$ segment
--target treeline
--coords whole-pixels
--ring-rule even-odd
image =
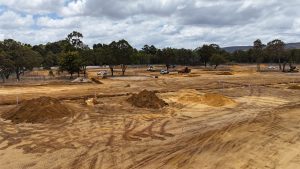
[[[28,70],[31,70],[35,67],[42,67],[45,69],[49,69],[54,66],[59,66],[59,70],[68,72],[72,75],[76,73],[86,73],[86,66],[90,66],[109,65],[113,74],[113,69],[114,65],[121,65],[124,75],[127,65],[133,64],[164,64],[169,65],[173,64],[180,65],[214,65],[214,69],[219,65],[227,62],[238,63],[278,63],[283,71],[287,63],[300,63],[300,49],[285,50],[285,43],[280,40],[275,40],[265,45],[259,40],[256,40],[253,45],[253,48],[247,51],[237,51],[233,53],[229,53],[225,51],[216,44],[204,45],[193,50],[189,49],[181,49],[169,48],[159,49],[152,45],[146,45],[140,50],[135,49],[125,40],[114,41],[109,44],[94,44],[92,48],[88,47],[82,40],[83,36],[80,32],[73,31],[65,39],[56,42],[32,46],[29,44],[24,44],[11,39],[0,41],[0,75],[3,80],[7,79],[14,73],[19,80],[21,74]]]
[[[295,63],[300,63],[300,49],[287,49],[285,48],[285,44],[282,40],[276,39],[266,44],[263,44],[259,39],[253,42],[253,48],[250,49],[245,51],[236,51],[231,54],[230,53],[230,58],[228,58],[228,60],[239,63],[281,63],[283,64],[288,62]]]

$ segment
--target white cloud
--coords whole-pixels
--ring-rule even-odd
[[[71,16],[82,15],[84,12],[86,5],[86,0],[79,0],[75,1],[72,1],[70,2],[65,6],[61,9],[60,13],[64,16]]]
[[[129,41],[132,45],[139,48],[146,44],[153,44],[159,47],[178,47],[195,48],[205,43],[217,43],[222,46],[237,45],[248,45],[258,38],[260,38],[266,43],[272,39],[279,38],[287,42],[298,41],[297,37],[300,33],[300,12],[298,9],[300,6],[300,2],[272,0],[267,1],[237,0],[150,0],[117,0],[113,1],[101,0],[33,0],[29,1],[25,0],[0,0],[0,32],[5,35],[4,38],[14,38],[23,42],[37,44],[64,39],[67,34],[74,30],[82,32],[84,36],[84,41],[91,46],[94,43],[108,43],[114,40],[125,39]],[[6,7],[1,9],[1,5]]]
[[[7,12],[2,13],[2,15],[0,15],[0,28],[3,29],[22,29],[30,27],[34,22],[33,17],[30,15],[23,16],[14,12],[10,11],[5,11]]]
[[[59,11],[63,6],[65,2],[65,0],[0,0],[0,5],[4,5],[8,7],[10,9],[17,11],[24,12],[32,14],[38,14],[51,13]]]
[[[37,27],[38,26],[44,28],[50,28],[48,29],[57,28],[63,28],[68,29],[75,28],[73,29],[80,27],[81,21],[82,23],[82,18],[78,17],[72,17],[60,19],[54,19],[50,17],[41,17],[36,20]]]

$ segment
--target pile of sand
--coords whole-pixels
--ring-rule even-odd
[[[3,118],[7,120],[11,120],[14,123],[43,123],[43,122],[55,119],[71,116],[73,115],[72,111],[60,101],[57,99],[49,97],[41,97],[35,99],[23,101],[22,103],[15,108],[3,114],[2,117]]]
[[[202,95],[201,95],[194,93],[185,93],[181,94],[177,100],[178,102],[183,103],[201,103],[202,101]]]
[[[216,107],[220,107],[228,105],[233,105],[231,104],[237,103],[235,101],[227,97],[220,94],[208,93],[204,95],[200,95],[196,93],[186,93],[178,98],[178,102],[183,103],[191,103],[204,104],[210,106]]]
[[[138,94],[133,94],[127,101],[133,105],[134,106],[142,108],[160,109],[161,108],[168,105],[165,101],[161,99],[152,91],[143,90],[143,91]]]
[[[295,85],[293,86],[288,87],[288,89],[300,90],[300,86]]]
[[[205,104],[210,106],[219,107],[228,105],[236,103],[235,102],[235,101],[227,97],[220,94],[218,94],[208,93],[203,96],[202,102]]]

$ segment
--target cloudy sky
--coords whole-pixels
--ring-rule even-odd
[[[249,45],[259,37],[265,43],[275,38],[279,38],[287,42],[300,42],[300,1],[294,0],[0,0],[0,40],[8,38],[12,38],[25,43],[37,44],[56,41],[64,38],[70,32],[74,30],[81,32],[84,36],[84,42],[90,45],[97,43],[108,43],[114,40],[125,39],[129,41],[134,47],[140,48],[145,44],[153,44],[158,47],[195,48],[205,43],[216,43],[222,46],[241,45]]]

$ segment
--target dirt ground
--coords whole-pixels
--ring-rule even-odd
[[[143,68],[130,68],[125,77],[110,78],[101,80],[102,84],[88,83],[84,84],[65,82],[41,81],[19,84],[13,83],[0,86],[0,114],[6,114],[13,110],[25,100],[46,96],[58,99],[74,112],[74,116],[41,123],[16,123],[0,118],[0,168],[7,169],[87,169],[129,169],[136,168],[155,169],[160,168],[171,169],[255,169],[268,168],[291,169],[300,168],[300,90],[292,86],[300,86],[300,73],[292,73],[270,72],[259,73],[255,72],[255,66],[230,66],[230,73],[222,73],[222,71],[206,71],[193,67],[191,74],[178,74],[160,75],[156,72],[149,73]],[[130,96],[144,90],[155,92],[158,97],[166,102],[167,106],[160,109],[138,108],[127,101]],[[92,76],[99,70],[90,70],[88,75]],[[86,104],[87,99],[93,99],[95,104]],[[213,96],[213,99],[205,100],[206,96]]]

